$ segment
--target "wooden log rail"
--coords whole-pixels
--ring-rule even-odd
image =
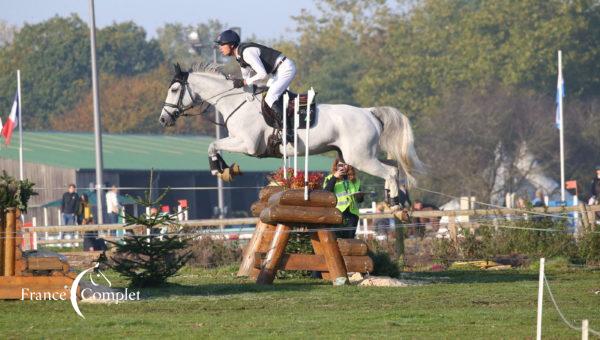
[[[552,214],[564,212],[577,212],[581,213],[583,209],[579,206],[570,206],[568,207],[534,208],[529,211],[518,210],[510,208],[491,209],[455,210],[439,211],[441,210],[423,211],[414,211],[409,214],[413,217],[421,217],[426,218],[450,216],[480,216],[511,215],[521,215],[529,213],[545,213]],[[140,226],[125,226],[121,224],[107,224],[103,225],[93,224],[88,225],[66,226],[30,227],[23,227],[23,232],[47,232],[52,233],[70,231],[82,232],[87,231],[116,230],[127,230],[142,227]],[[197,228],[202,228],[221,227],[239,225],[255,225],[260,219],[256,217],[248,217],[246,218],[216,219],[205,219],[184,221],[180,222],[184,229]],[[361,219],[397,218],[395,213],[368,213],[359,215]],[[597,221],[594,212],[600,212],[600,205],[589,206],[585,205],[585,212],[589,218],[590,225]]]

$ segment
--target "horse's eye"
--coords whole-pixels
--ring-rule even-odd
[[[170,92],[177,92],[180,88],[180,84],[178,83],[174,83],[176,84],[173,84],[170,90],[172,91]]]

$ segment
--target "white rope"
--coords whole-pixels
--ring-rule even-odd
[[[555,214],[551,214],[521,209],[515,208],[510,208],[492,204],[482,202],[478,201],[474,201],[474,203],[485,206],[498,209],[509,209],[518,212],[534,215],[551,217],[562,218],[573,218],[569,216],[562,216]],[[460,197],[449,195],[447,194],[418,187],[414,188],[421,191],[432,193],[454,199],[460,199]]]
[[[550,298],[553,303],[556,310],[565,324],[572,329],[581,332],[581,328],[575,326],[568,321],[558,306],[558,305],[554,297],[550,288],[550,286],[547,279],[545,275],[544,274],[544,279]],[[594,330],[590,328],[588,328],[589,332],[595,335],[600,337],[600,332]]]

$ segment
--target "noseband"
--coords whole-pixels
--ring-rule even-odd
[[[195,97],[192,92],[190,88],[188,80],[189,72],[182,72],[175,76],[172,81],[170,87],[175,83],[180,83],[180,92],[178,98],[178,100],[176,104],[165,102],[163,106],[174,108],[173,112],[169,112],[165,110],[169,115],[174,122],[179,116],[184,115],[185,111],[191,109],[199,104],[204,104],[204,101],[197,102]],[[187,92],[192,100],[191,104],[187,105],[183,105],[183,98]]]

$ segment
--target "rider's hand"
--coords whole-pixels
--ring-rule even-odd
[[[343,178],[341,177],[345,175],[345,171],[343,169],[339,169],[334,172],[333,176],[338,179]]]
[[[244,80],[242,79],[234,79],[233,82],[233,87],[236,88],[240,88],[244,87]]]

